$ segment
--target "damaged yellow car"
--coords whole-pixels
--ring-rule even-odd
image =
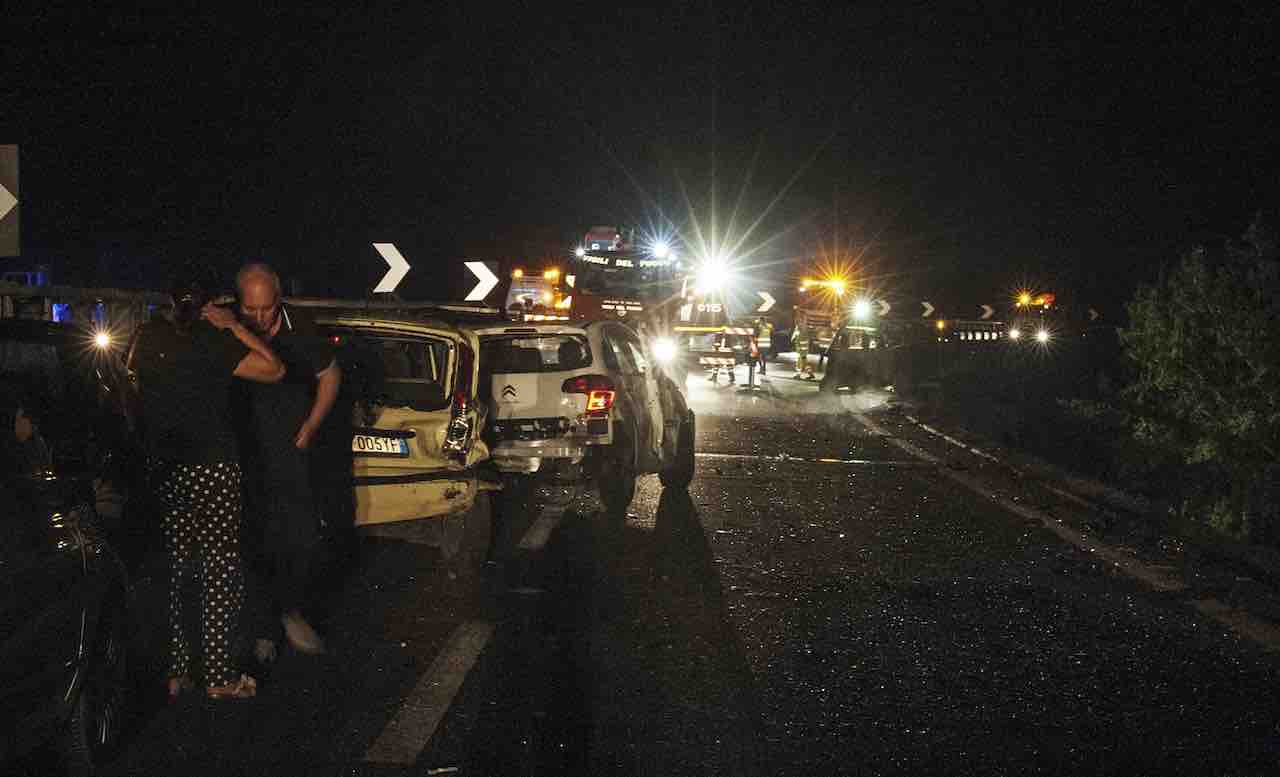
[[[327,512],[346,511],[347,517],[337,519],[370,533],[403,536],[441,545],[447,556],[464,546],[487,546],[489,511],[486,491],[497,488],[495,477],[484,477],[482,465],[490,454],[480,435],[485,423],[486,406],[477,401],[479,343],[476,336],[449,319],[484,314],[466,307],[404,305],[292,299],[290,305],[308,308],[321,333],[333,343],[343,375],[342,389],[321,446],[328,461],[321,466],[334,476],[324,487]]]

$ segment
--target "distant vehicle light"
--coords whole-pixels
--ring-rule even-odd
[[[544,279],[554,281],[559,279],[560,273],[559,269],[555,268],[550,268],[552,269],[545,270],[543,274]]]
[[[1050,339],[1050,334],[1046,329],[1042,329],[1036,332],[1036,338],[1037,342],[1042,343],[1047,343]]]
[[[667,364],[671,363],[676,357],[678,350],[675,341],[667,337],[659,337],[652,343],[652,351],[654,356],[660,363]]]
[[[866,320],[871,316],[872,310],[872,306],[870,301],[863,299],[858,299],[853,306],[853,313],[855,318],[861,320]]]
[[[1031,293],[1023,291],[1018,294],[1017,301],[1018,306],[1025,307],[1031,304],[1032,298]]]
[[[944,330],[946,326],[945,320],[940,319],[936,321],[935,327],[940,331]]]
[[[1016,340],[1020,338],[1021,334],[1021,330],[1017,328],[1013,328],[1009,330],[1008,335],[1010,339]]]
[[[581,258],[585,256],[586,252],[585,248],[578,246],[574,252],[576,257]]]
[[[544,291],[541,296],[542,301],[546,303],[550,303],[553,297],[550,291]]]
[[[523,277],[523,270],[519,268],[512,271],[512,278],[519,279]]]

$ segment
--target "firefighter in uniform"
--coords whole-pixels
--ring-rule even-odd
[[[815,380],[813,369],[808,362],[808,354],[812,333],[807,318],[802,311],[797,311],[796,322],[793,332],[793,346],[797,355],[795,379]]]
[[[766,367],[770,350],[771,350],[772,325],[768,320],[761,318],[757,319],[756,332],[756,344],[759,352],[758,365],[761,376],[765,375],[767,371]]]

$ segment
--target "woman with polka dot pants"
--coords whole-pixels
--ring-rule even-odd
[[[230,408],[231,383],[235,377],[269,384],[282,380],[286,368],[270,348],[235,319],[233,312],[209,304],[199,284],[187,283],[174,288],[174,319],[153,321],[141,327],[130,350],[128,365],[136,381],[152,485],[163,510],[162,522],[170,563],[170,663],[167,682],[170,699],[192,686],[192,641],[186,633],[188,583],[196,576],[200,582],[199,611],[205,690],[211,699],[248,699],[256,694],[256,680],[236,670],[232,653],[245,588],[240,550],[241,476]]]

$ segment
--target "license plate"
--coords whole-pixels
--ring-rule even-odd
[[[409,453],[407,440],[403,438],[396,438],[368,435],[353,435],[351,451],[355,454],[407,457]]]

